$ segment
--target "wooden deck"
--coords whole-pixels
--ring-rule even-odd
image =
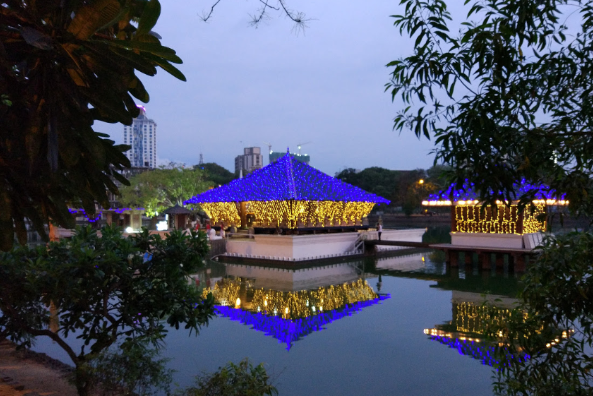
[[[508,262],[516,272],[524,272],[526,267],[526,258],[537,255],[540,251],[536,249],[527,249],[505,248],[478,246],[463,246],[447,244],[430,244],[430,248],[444,251],[447,265],[454,267],[459,267],[459,254],[463,252],[465,264],[468,265],[472,263],[474,254],[477,254],[478,261],[483,269],[490,269],[492,264],[491,260],[494,255],[496,267],[502,267],[504,264],[504,255],[508,256]]]
[[[376,254],[375,246],[398,246],[416,248],[434,249],[443,251],[446,256],[446,265],[453,267],[459,267],[460,253],[463,254],[464,265],[471,265],[474,260],[474,256],[476,256],[480,267],[485,270],[491,270],[493,261],[497,268],[503,268],[506,255],[508,263],[515,272],[525,272],[526,266],[527,258],[539,254],[540,250],[526,249],[504,248],[481,246],[465,246],[446,244],[431,244],[419,242],[376,240],[364,240],[366,254],[371,255]]]
[[[421,242],[398,241],[382,240],[364,240],[365,246],[378,246],[376,245],[385,246],[399,246],[404,247],[425,248],[430,248],[429,244]]]

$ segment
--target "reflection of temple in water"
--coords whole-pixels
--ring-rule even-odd
[[[517,299],[495,295],[488,295],[452,290],[452,320],[444,324],[437,325],[432,329],[425,329],[424,333],[428,335],[431,340],[436,341],[457,350],[459,354],[470,356],[482,362],[482,364],[497,367],[503,359],[507,361],[521,361],[529,359],[529,355],[523,354],[516,356],[511,355],[501,344],[486,341],[484,335],[485,331],[484,322],[488,317],[495,322],[505,322],[518,301]]]
[[[226,268],[226,276],[204,290],[204,296],[211,292],[215,299],[219,315],[241,322],[276,338],[290,349],[294,342],[314,331],[322,330],[328,324],[388,298],[390,295],[378,295],[362,277],[362,270],[354,263],[349,263],[294,270],[278,268],[228,264]]]

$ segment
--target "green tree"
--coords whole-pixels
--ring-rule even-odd
[[[223,167],[215,163],[206,163],[199,165],[195,165],[194,168],[202,169],[205,173],[205,178],[212,181],[215,186],[227,184],[228,183],[236,178],[234,174]]]
[[[422,207],[422,201],[426,199],[429,195],[438,191],[439,190],[437,186],[431,182],[423,179],[420,179],[408,185],[402,208],[405,214],[409,216],[415,211],[420,211]]]
[[[15,233],[20,243],[26,243],[25,219],[29,220],[40,235],[47,238],[44,228],[50,221],[66,227],[73,227],[73,220],[68,211],[68,203],[82,204],[87,213],[94,213],[96,201],[109,208],[107,192],[119,193],[112,178],[128,183],[118,172],[130,165],[123,153],[129,146],[117,145],[104,134],[94,131],[93,124],[96,120],[129,125],[139,113],[134,98],[146,103],[150,98],[136,72],[154,76],[158,66],[182,81],[186,78],[171,63],[182,63],[175,51],[162,45],[157,35],[151,31],[160,15],[159,0],[105,0],[39,1],[5,0],[0,7],[0,171],[0,251],[12,247]]]
[[[78,229],[72,240],[33,249],[24,246],[0,254],[0,337],[7,337],[24,346],[30,346],[33,338],[42,336],[49,337],[68,354],[75,366],[75,384],[80,395],[87,395],[93,383],[92,361],[111,346],[120,343],[122,349],[129,349],[139,343],[147,342],[157,347],[167,334],[167,325],[177,328],[181,325],[195,332],[213,316],[214,301],[210,294],[204,301],[195,287],[187,283],[187,277],[202,265],[208,248],[205,234],[192,232],[190,236],[174,230],[164,241],[157,235],[151,235],[145,230],[135,236],[123,238],[120,228],[104,227],[100,238],[91,228]],[[68,344],[67,337],[73,333],[85,342],[78,351]],[[55,312],[48,310],[49,305],[55,307]],[[59,325],[55,321],[55,316],[59,317]]]
[[[349,168],[343,170],[336,175],[337,178],[345,182],[356,186],[370,192],[386,198],[392,201],[389,206],[393,207],[402,205],[406,199],[406,195],[409,187],[420,179],[424,177],[424,171],[419,169],[418,170],[404,171],[391,170],[379,167],[370,167],[358,172],[355,169]]]
[[[107,349],[91,360],[87,362],[90,372],[91,383],[95,393],[104,396],[127,395],[140,395],[145,396],[163,394],[170,394],[170,386],[172,382],[173,370],[167,368],[166,366],[170,359],[164,358],[159,358],[159,351],[143,343],[135,343],[126,348],[114,347]]]
[[[196,387],[190,387],[176,394],[179,396],[252,396],[277,395],[278,393],[275,387],[270,384],[270,378],[261,363],[254,367],[246,358],[238,364],[230,363],[216,372],[211,374],[207,373],[196,377]]]
[[[177,204],[182,206],[184,201],[206,190],[214,184],[210,181],[206,181],[204,171],[198,168],[187,168],[179,166],[175,164],[173,168],[165,168],[165,167],[142,173],[130,178],[130,185],[121,188],[121,195],[120,202],[125,206],[145,208],[147,216],[153,217],[168,208]]]
[[[389,63],[393,69],[392,78],[386,87],[394,99],[401,98],[405,108],[395,117],[395,130],[410,128],[418,135],[435,138],[436,160],[452,167],[450,175],[459,188],[466,179],[472,180],[485,203],[495,204],[495,199],[520,200],[522,205],[534,199],[536,187],[518,196],[513,184],[524,179],[537,186],[545,182],[554,190],[567,194],[571,211],[589,216],[593,213],[592,167],[593,83],[593,3],[589,1],[565,0],[543,2],[535,0],[481,1],[467,0],[460,30],[450,28],[453,17],[443,0],[403,0],[404,15],[393,15],[395,26],[415,43],[413,54]],[[503,329],[509,340],[518,340],[532,356],[530,362],[503,367],[497,390],[514,395],[591,394],[591,359],[582,349],[592,344],[593,290],[591,286],[591,233],[582,232],[548,239],[537,261],[531,264],[524,280],[524,308],[534,320],[525,321],[521,311]],[[555,341],[554,332],[573,327],[580,330],[567,341]]]
[[[447,173],[452,169],[449,166],[440,164],[436,164],[426,170],[427,180],[441,190],[446,190],[449,186],[447,177]]]

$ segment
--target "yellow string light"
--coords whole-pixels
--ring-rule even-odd
[[[512,311],[506,308],[502,308],[484,305],[479,305],[469,302],[463,302],[459,303],[453,303],[453,319],[452,324],[458,332],[480,334],[485,334],[484,324],[487,322],[494,324],[501,325],[509,321]],[[527,314],[523,313],[524,320],[527,318]]]
[[[545,204],[535,204],[527,206],[523,212],[522,216],[519,215],[518,205],[512,205],[509,207],[502,205],[497,206],[496,210],[489,205],[483,210],[480,204],[466,204],[465,202],[454,207],[455,221],[455,232],[470,233],[522,234],[539,232],[546,229],[546,222],[538,221],[538,216],[545,213],[546,208]]]
[[[323,287],[313,290],[306,290],[289,292],[261,289],[253,289],[247,292],[247,302],[242,300],[243,308],[255,312],[261,312],[268,315],[278,315],[286,319],[295,319],[308,317],[319,313],[341,308],[348,304],[377,299],[377,295],[365,280],[359,279],[353,282]],[[219,305],[232,305],[239,297],[239,293],[243,279],[236,279],[224,279],[220,281],[211,289],[206,289],[202,292],[205,298],[210,291]]]
[[[292,229],[304,227],[347,226],[361,225],[363,217],[367,216],[375,205],[371,202],[316,201],[292,200],[276,201],[246,201],[246,213],[254,215],[257,225],[267,227],[284,227]],[[217,203],[201,203],[203,209],[212,220],[215,225],[222,221],[228,224],[240,224],[240,216],[235,203],[221,202]]]
[[[223,221],[226,225],[231,224],[240,225],[241,221],[237,207],[236,203],[230,202],[218,202],[216,203],[202,203],[200,204],[208,216],[212,220],[213,224],[217,224]]]

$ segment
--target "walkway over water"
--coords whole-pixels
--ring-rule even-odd
[[[539,254],[539,250],[529,249],[504,248],[481,246],[463,246],[448,244],[432,244],[420,242],[372,240],[364,241],[366,255],[372,255],[376,254],[376,246],[397,246],[415,248],[421,248],[441,250],[445,253],[445,261],[447,266],[458,267],[461,259],[466,265],[470,265],[476,260],[482,269],[489,270],[492,268],[493,262],[498,269],[504,267],[505,257],[508,263],[515,272],[525,272],[527,260],[535,255]]]

